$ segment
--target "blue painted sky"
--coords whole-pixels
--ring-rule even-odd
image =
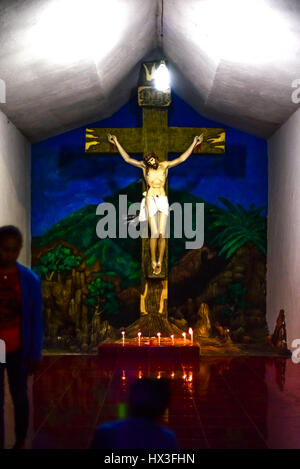
[[[43,141],[32,146],[32,236],[43,234],[56,223],[77,210],[89,204],[99,204],[105,198],[142,177],[139,169],[125,163],[120,156],[86,156],[85,151],[85,127],[142,127],[142,112],[134,98],[111,117]],[[212,203],[222,206],[218,200],[219,195],[225,197],[234,203],[240,203],[247,209],[252,202],[257,206],[267,206],[267,141],[216,122],[206,119],[173,93],[171,107],[169,111],[169,126],[177,126],[222,127],[226,129],[226,153],[222,156],[212,157],[193,155],[183,164],[169,171],[169,185],[173,188],[194,194]]]

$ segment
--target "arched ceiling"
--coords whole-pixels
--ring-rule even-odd
[[[0,78],[6,86],[6,102],[0,104],[0,108],[7,116],[33,143],[61,133],[102,119],[112,114],[130,98],[137,86],[140,64],[145,60],[158,59],[161,55],[161,48],[170,65],[173,90],[204,116],[267,139],[300,106],[292,101],[293,82],[298,79],[300,88],[300,0],[0,0]]]

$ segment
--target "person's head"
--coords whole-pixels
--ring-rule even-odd
[[[153,152],[145,152],[143,156],[143,160],[146,165],[147,171],[148,173],[149,168],[157,169],[159,164],[159,160],[157,155]]]
[[[23,240],[22,234],[20,230],[16,227],[12,225],[8,225],[0,227],[0,265],[4,267],[13,267],[15,264],[22,248]]]
[[[164,413],[168,406],[170,401],[170,390],[169,381],[163,378],[159,379],[149,378],[143,378],[135,381],[130,388],[129,403],[129,409],[131,417],[138,417],[153,420],[157,419]]]

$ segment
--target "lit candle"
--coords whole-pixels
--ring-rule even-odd
[[[174,335],[171,335],[172,345],[174,345]]]
[[[191,337],[191,342],[193,345],[193,329],[191,328],[189,328],[189,331],[188,331]]]
[[[141,332],[138,332],[138,337],[139,347],[141,344]]]
[[[186,345],[186,334],[187,333],[183,332],[182,335],[184,339],[184,345]]]
[[[123,381],[127,380],[126,379],[125,369],[124,371],[123,369],[122,374],[122,379],[121,377],[122,381]]]
[[[160,341],[161,333],[159,332],[157,333],[158,341],[158,345],[160,345]]]
[[[125,344],[125,331],[122,331],[122,343],[124,347]]]

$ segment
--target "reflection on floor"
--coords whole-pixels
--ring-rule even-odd
[[[96,356],[45,356],[39,374],[34,378],[33,391],[32,448],[88,448],[94,428],[100,423],[113,420],[124,415],[128,387],[133,380],[140,376],[170,377],[172,387],[172,401],[168,412],[164,417],[163,423],[174,431],[183,449],[237,448],[300,448],[300,365],[293,364],[290,359],[258,357],[202,357],[197,368],[182,364],[179,369],[172,369],[172,364],[164,362],[139,364],[138,359],[130,361],[126,366],[117,362],[104,363]]]

